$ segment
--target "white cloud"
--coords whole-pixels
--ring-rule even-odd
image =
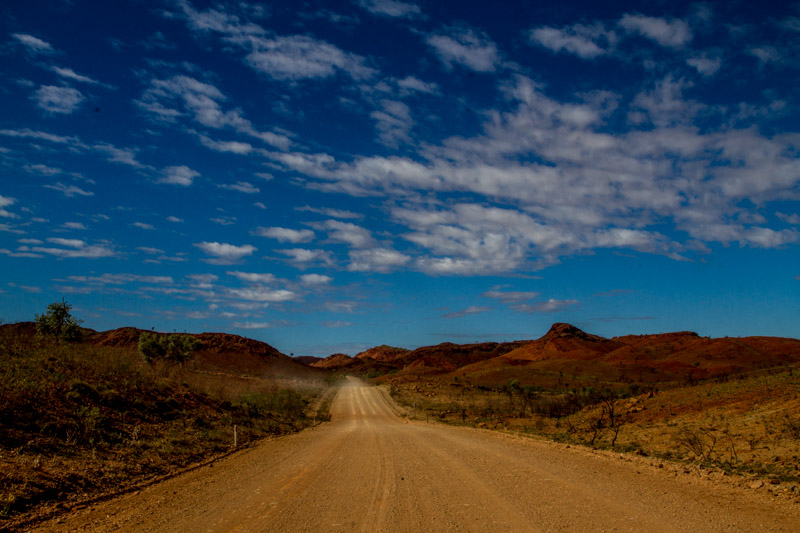
[[[135,151],[130,149],[123,149],[107,143],[97,143],[92,146],[93,149],[108,156],[108,161],[123,164],[137,168],[142,168],[145,166],[138,161],[137,161]]]
[[[175,223],[180,223],[184,222],[184,220],[178,217],[173,216],[170,216],[166,217],[166,219],[167,221]]]
[[[81,92],[76,89],[70,87],[50,86],[41,86],[32,97],[40,108],[48,112],[62,114],[70,114],[76,111],[85,98]]]
[[[65,68],[53,66],[52,69],[55,73],[64,78],[71,80],[89,84],[94,85],[98,85],[101,83],[91,78],[77,73],[73,70],[69,68]]]
[[[315,235],[312,230],[304,229],[299,230],[280,227],[260,227],[255,229],[252,234],[259,236],[278,240],[279,242],[300,243],[310,242],[314,239]]]
[[[278,80],[298,81],[299,80],[330,77],[341,71],[357,81],[374,76],[375,71],[366,65],[363,57],[346,52],[331,44],[305,35],[273,36],[257,24],[243,21],[237,16],[229,14],[219,9],[212,9],[201,12],[194,9],[188,1],[179,4],[183,13],[192,29],[204,32],[212,31],[221,34],[226,41],[237,46],[245,52],[244,62],[255,70]]]
[[[266,329],[274,327],[272,323],[268,322],[233,322],[232,327],[240,329]]]
[[[322,322],[322,326],[330,328],[335,328],[348,327],[353,325],[353,323],[352,322],[344,321],[325,321],[327,322]]]
[[[219,217],[211,218],[210,221],[214,222],[223,226],[227,226],[235,224],[238,218],[231,216],[223,216]]]
[[[512,305],[511,308],[519,312],[528,313],[550,313],[563,311],[574,307],[579,304],[578,300],[572,299],[560,300],[550,298],[552,299],[532,304],[522,304]]]
[[[59,144],[74,144],[78,142],[77,138],[73,137],[68,137],[51,134],[47,132],[27,129],[15,130],[4,129],[0,130],[0,135],[23,138],[30,138],[44,140]]]
[[[255,194],[260,192],[261,190],[248,182],[240,181],[232,184],[221,184],[217,187],[240,192],[247,194]]]
[[[205,261],[212,264],[232,264],[240,261],[245,257],[253,254],[257,249],[251,245],[243,245],[239,246],[226,243],[214,242],[200,242],[193,245],[214,258],[205,260]]]
[[[329,251],[318,249],[311,249],[295,248],[293,249],[289,249],[277,250],[277,252],[287,256],[291,262],[295,264],[297,267],[302,268],[315,264],[333,265],[332,255]]]
[[[225,293],[228,297],[248,301],[274,303],[278,303],[297,299],[298,295],[294,291],[283,289],[273,289],[261,286],[256,286],[248,288],[241,288],[227,289]]]
[[[397,86],[408,92],[419,92],[431,94],[438,92],[438,84],[431,82],[425,82],[413,76],[408,76],[397,81]]]
[[[334,279],[329,276],[317,274],[308,274],[300,276],[301,284],[312,286],[325,285],[329,283]]]
[[[26,171],[44,176],[51,176],[62,173],[62,169],[48,166],[43,164],[31,164],[23,166]]]
[[[0,195],[0,217],[9,218],[18,218],[18,215],[7,210],[4,208],[11,206],[16,202],[16,198],[7,197]]]
[[[484,312],[491,311],[491,307],[479,306],[471,306],[459,311],[453,312],[442,315],[441,314],[441,318],[458,318],[470,315],[478,314]]]
[[[569,27],[562,28],[544,27],[531,30],[529,36],[532,43],[538,44],[555,52],[565,51],[586,59],[592,59],[608,52],[609,47],[615,43],[616,39],[614,32],[608,31],[600,25],[588,26],[579,24]]]
[[[539,296],[540,292],[520,291],[505,291],[491,290],[482,294],[482,296],[498,300],[503,303],[517,303],[531,300]]]
[[[139,250],[146,254],[153,255],[163,254],[164,250],[158,248],[150,247],[137,247],[137,250]]]
[[[448,34],[431,35],[427,37],[428,44],[433,47],[437,56],[446,66],[450,67],[454,64],[459,64],[478,72],[494,72],[500,64],[500,57],[496,46],[487,35],[478,32],[470,28],[460,27],[450,29]]]
[[[763,64],[780,62],[783,58],[778,49],[772,46],[759,46],[755,47],[752,47],[748,50],[750,54],[756,57]]]
[[[201,289],[209,289],[213,288],[213,283],[217,281],[220,278],[216,275],[212,274],[192,274],[186,276],[191,282],[193,287]]]
[[[604,246],[661,254],[679,260],[706,242],[739,242],[747,246],[781,246],[793,240],[794,234],[756,230],[769,224],[755,220],[733,224],[729,221],[743,212],[761,209],[742,207],[742,199],[757,206],[769,201],[792,198],[800,180],[795,157],[796,134],[765,136],[756,127],[711,129],[704,125],[713,110],[684,96],[691,83],[669,76],[646,85],[631,99],[600,91],[558,100],[547,95],[542,86],[522,75],[500,86],[506,100],[503,112],[487,110],[482,132],[469,137],[453,136],[436,145],[426,145],[415,157],[385,156],[356,156],[343,163],[328,153],[270,153],[273,163],[303,176],[309,185],[324,191],[391,199],[390,221],[408,229],[394,232],[413,246],[407,266],[433,274],[470,275],[534,269],[553,264],[561,257]],[[763,107],[764,117],[779,116],[780,108]],[[619,116],[639,117],[625,125],[617,122]],[[473,194],[473,203],[455,200]],[[313,227],[325,230],[327,222]]]
[[[184,75],[178,75],[166,80],[155,79],[151,80],[150,86],[136,103],[141,108],[159,120],[171,122],[188,113],[195,122],[207,127],[217,129],[230,128],[240,133],[260,140],[279,149],[287,149],[292,142],[286,135],[257,130],[250,121],[243,116],[240,109],[223,110],[220,103],[227,101],[227,97],[215,86]],[[211,148],[220,151],[233,151],[246,149],[244,145],[221,144],[201,136],[202,141]],[[169,107],[177,103],[185,110],[183,111]]]
[[[140,222],[135,222],[131,224],[131,226],[146,230],[151,230],[155,229],[153,225],[151,224]]]
[[[678,19],[668,19],[632,14],[626,14],[619,20],[619,25],[629,32],[638,33],[655,41],[661,45],[667,47],[678,48],[683,46],[692,39],[692,32],[689,26],[685,21]]]
[[[251,273],[236,271],[228,271],[227,274],[236,277],[237,279],[251,283],[257,283],[268,284],[276,282],[276,277],[270,273]]]
[[[800,17],[790,17],[780,22],[780,26],[791,31],[800,32]]]
[[[407,18],[411,18],[421,14],[421,9],[417,4],[396,0],[358,0],[359,5],[371,13],[381,15],[392,17]]]
[[[251,39],[252,51],[245,57],[245,62],[254,69],[278,80],[298,80],[331,77],[339,71],[358,81],[374,76],[375,71],[366,65],[363,57],[346,52],[331,44],[302,35],[276,37],[272,39],[262,38]]]
[[[76,222],[75,222],[66,222],[62,224],[63,228],[75,230],[84,230],[88,228],[82,223]]]
[[[687,64],[695,68],[702,76],[710,76],[716,73],[720,68],[723,60],[719,57],[710,57],[706,55],[700,55],[698,56],[694,56],[687,59]]]
[[[800,214],[794,213],[789,214],[777,212],[776,216],[788,224],[795,225],[800,225]]]
[[[191,185],[194,179],[200,175],[200,173],[184,165],[172,166],[164,168],[162,178],[158,180],[161,183],[180,185],[185,187]]]
[[[37,254],[47,254],[64,258],[87,258],[91,259],[113,257],[117,255],[108,243],[89,244],[82,240],[76,239],[48,238],[47,242],[61,247],[59,248],[40,246],[35,246],[28,248],[27,246],[18,248],[18,252],[29,252]]]
[[[414,123],[408,105],[400,101],[384,99],[380,101],[380,109],[374,111],[369,115],[377,122],[376,126],[379,138],[384,145],[395,148],[401,143],[410,141],[409,132]]]
[[[132,283],[163,284],[171,285],[175,282],[171,276],[148,276],[124,273],[116,274],[105,273],[100,276],[68,276],[67,279],[72,282],[105,285],[119,285]]]
[[[387,273],[405,265],[411,260],[410,256],[401,253],[395,250],[386,248],[373,248],[365,250],[351,250],[349,254],[350,259],[350,263],[347,268],[351,271],[374,272]]]
[[[199,136],[199,137],[203,145],[213,150],[220,152],[227,152],[242,155],[246,155],[252,152],[255,148],[250,144],[245,142],[233,141],[216,141],[202,135]]]
[[[309,206],[304,206],[295,208],[296,211],[317,213],[331,218],[352,219],[358,219],[363,218],[363,214],[350,211],[330,208],[320,208]]]
[[[70,185],[65,185],[61,183],[52,184],[44,185],[44,187],[59,191],[68,197],[83,196],[92,196],[95,194],[93,192],[84,190],[76,186]]]
[[[27,50],[33,53],[37,53],[50,54],[55,52],[54,48],[47,42],[32,35],[19,33],[13,33],[12,37],[25,46]]]
[[[315,227],[328,232],[328,237],[331,241],[345,243],[355,248],[364,248],[373,246],[375,241],[369,230],[355,224],[333,220],[329,220],[315,225]]]

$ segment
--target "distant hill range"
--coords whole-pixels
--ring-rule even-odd
[[[459,377],[475,383],[500,384],[510,379],[547,386],[589,386],[632,383],[688,382],[714,378],[725,378],[750,372],[784,366],[800,362],[800,340],[774,337],[715,338],[701,337],[693,331],[646,335],[628,335],[609,339],[587,333],[570,324],[556,323],[540,339],[502,343],[457,344],[447,343],[410,350],[385,346],[372,348],[353,357],[337,354],[310,363],[313,367],[343,372],[387,374],[386,379],[405,381],[438,375]]]
[[[647,335],[627,335],[609,339],[588,333],[570,324],[556,323],[539,339],[497,343],[454,344],[446,343],[411,350],[383,345],[374,347],[353,356],[339,353],[323,358],[304,356],[291,358],[266,343],[226,333],[189,334],[202,344],[190,363],[194,371],[270,377],[318,378],[329,372],[382,376],[379,380],[412,381],[429,377],[460,378],[476,384],[497,385],[514,378],[521,382],[551,387],[601,386],[611,384],[652,384],[666,382],[690,382],[714,378],[718,379],[800,363],[800,340],[774,337],[744,337],[708,338],[689,331]],[[139,336],[147,330],[126,327],[102,332],[83,328],[83,343],[138,351]],[[35,335],[34,322],[1,325],[2,329],[24,335]]]
[[[190,362],[186,363],[193,370],[204,372],[233,374],[277,378],[321,378],[325,372],[295,360],[266,343],[226,333],[201,333],[188,335],[200,341],[199,349],[194,353]],[[82,328],[82,343],[89,345],[112,347],[123,350],[138,351],[138,345],[141,334],[146,332],[161,335],[170,335],[170,333],[153,332],[130,327],[100,332],[87,328]],[[22,322],[22,323],[3,325],[0,328],[13,331],[22,335],[34,335],[36,331],[34,322]]]

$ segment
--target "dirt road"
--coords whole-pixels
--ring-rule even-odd
[[[268,442],[221,461],[151,487],[41,526],[42,531],[226,532],[302,532],[549,531],[800,531],[800,507],[757,491],[712,483],[687,475],[671,475],[650,466],[576,448],[478,430],[407,422],[394,414],[389,401],[380,391],[351,378],[338,394],[333,407],[333,422],[298,434]]]

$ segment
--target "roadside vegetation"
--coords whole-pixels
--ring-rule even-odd
[[[232,451],[235,437],[239,448],[268,436],[296,431],[327,418],[332,394],[323,382],[310,382],[303,388],[287,388],[275,380],[236,376],[202,376],[186,368],[198,341],[187,335],[156,334],[142,335],[141,351],[119,347],[97,346],[80,342],[81,331],[62,301],[42,317],[57,313],[68,324],[76,324],[66,335],[47,318],[40,319],[50,327],[43,328],[27,323],[0,326],[0,530],[36,513],[45,513],[174,472],[188,466]]]
[[[529,434],[567,443],[638,454],[642,456],[691,463],[723,472],[763,478],[771,483],[800,482],[800,367],[785,367],[722,379],[692,383],[667,383],[658,385],[608,384],[599,389],[591,387],[572,388],[525,385],[514,379],[500,385],[478,385],[460,376],[430,377],[414,381],[394,382],[384,379],[393,398],[404,407],[409,416],[417,419]]]

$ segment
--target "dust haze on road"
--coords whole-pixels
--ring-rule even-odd
[[[800,531],[800,506],[756,491],[671,475],[642,463],[628,462],[584,449],[476,429],[409,422],[398,416],[385,392],[350,377],[333,402],[331,422],[297,434],[268,441],[213,464],[119,498],[39,526],[41,531],[225,532],[297,532],[552,531]]]

